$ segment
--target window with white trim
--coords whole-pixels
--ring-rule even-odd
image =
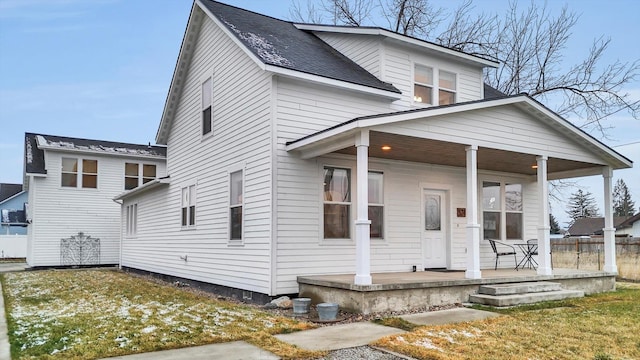
[[[155,179],[156,177],[156,165],[148,164],[129,163],[125,163],[125,190],[129,190],[137,187]]]
[[[523,240],[523,206],[522,185],[509,183],[485,181],[482,188],[483,224],[484,238],[503,240]]]
[[[136,234],[137,232],[137,203],[135,204],[131,204],[127,206],[126,207],[126,235],[128,236],[132,236]]]
[[[433,68],[417,64],[415,64],[414,71],[414,101],[420,103],[429,104],[433,104]]]
[[[73,158],[62,158],[61,179],[61,187],[72,187],[93,188],[97,188],[98,174],[98,161],[96,160]]]
[[[456,102],[456,74],[448,71],[439,70],[438,85],[438,98],[439,96],[438,105],[445,105],[452,104]]]
[[[456,103],[457,85],[457,76],[455,73],[434,68],[418,64],[414,64],[414,91],[413,98],[414,102],[430,105],[446,105]],[[437,83],[433,80],[437,77]]]
[[[370,238],[375,239],[380,239],[384,238],[384,202],[383,179],[383,172],[368,172],[368,217],[371,222],[370,229]]]
[[[202,82],[201,89],[202,101],[201,99],[202,125],[202,134],[203,136],[211,133],[212,129],[212,99],[213,93],[212,82],[212,78],[210,77]]]
[[[243,216],[243,171],[241,170],[230,173],[230,240],[242,240]]]
[[[196,188],[195,184],[182,188],[181,220],[181,225],[185,228],[192,227],[196,225],[196,220],[195,216],[196,208]]]
[[[351,176],[350,169],[331,167],[324,167],[323,179],[324,197],[323,202],[324,224],[324,239],[350,239],[351,215],[350,216],[351,202]]]

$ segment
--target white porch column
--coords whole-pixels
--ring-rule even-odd
[[[368,218],[368,160],[369,130],[362,130],[356,135],[355,144],[357,151],[357,207],[356,211],[357,217],[355,222],[356,234],[356,274],[354,280],[354,284],[359,285],[368,285],[372,284],[372,279],[370,273],[370,226],[371,222]]]
[[[467,267],[465,274],[465,278],[476,279],[481,279],[480,262],[480,227],[478,217],[478,188],[477,165],[477,154],[478,148],[475,144],[466,148],[466,166],[467,174],[466,178],[467,186],[467,207],[466,211],[467,221],[466,229]]]
[[[537,156],[537,181],[539,197],[540,201],[539,206],[539,224],[537,229],[538,235],[538,261],[539,265],[537,271],[538,275],[552,275],[550,235],[549,207],[547,171],[547,156]]]
[[[603,171],[604,187],[604,211],[605,219],[603,232],[604,234],[604,271],[618,274],[616,259],[615,230],[613,224],[612,184],[613,171],[611,167],[605,167]]]

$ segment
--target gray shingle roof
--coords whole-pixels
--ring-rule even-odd
[[[210,0],[202,0],[203,5],[217,18],[252,52],[262,61],[267,64],[315,75],[397,93],[401,92],[392,85],[382,81],[311,33],[296,28],[293,23],[281,20]]]
[[[29,133],[25,133],[25,173],[46,174],[44,155],[44,151],[38,147],[37,137],[39,137],[46,142],[47,146],[64,150],[70,150],[100,152],[107,154],[116,155],[146,156],[166,158],[166,147],[158,146],[135,144],[67,137],[48,135]]]
[[[603,234],[604,222],[604,217],[595,217],[593,218],[581,218],[577,219],[571,227],[566,231],[572,236],[580,236],[601,235]],[[627,219],[627,217],[614,216],[613,221],[614,223],[614,227],[617,227]]]
[[[0,183],[0,202],[1,202],[21,192],[22,190],[22,184]]]

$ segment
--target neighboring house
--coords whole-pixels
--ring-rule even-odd
[[[565,234],[565,236],[590,236],[595,235],[602,236],[605,225],[605,217],[592,217],[590,218],[578,218],[569,228]],[[628,219],[628,217],[618,216],[614,216],[613,219],[614,226],[616,229],[616,234],[618,234],[618,230],[621,223]]]
[[[616,235],[623,235],[640,238],[640,212],[633,216],[628,218],[616,226]]]
[[[22,184],[10,184],[2,183],[0,186],[0,235],[25,235],[27,232],[27,224],[25,215],[26,211],[27,193],[22,190]]]
[[[631,161],[593,138],[527,95],[505,96],[483,84],[483,69],[498,63],[378,28],[328,26],[290,23],[209,0],[196,0],[193,6],[155,141],[167,146],[167,178],[121,194],[115,198],[123,203],[122,267],[174,277],[195,280],[257,300],[298,291],[297,276],[355,273],[354,285],[372,284],[371,272],[403,272],[431,267],[465,271],[466,278],[482,278],[481,268],[493,268],[494,257],[486,237],[514,243],[538,237],[540,245],[539,274],[550,276],[548,180],[600,174],[603,178],[603,191],[610,194],[612,170],[632,167]],[[616,272],[615,259],[607,249],[605,270]],[[610,224],[606,239],[614,239]]]
[[[121,206],[113,201],[113,197],[125,190],[140,186],[165,175],[165,164],[166,148],[157,146],[140,145],[27,133],[25,137],[25,186],[28,190],[28,221],[27,264],[32,267],[98,264],[119,264],[119,253]],[[82,238],[77,236],[81,232],[100,242],[82,242]],[[62,239],[72,239],[63,245]]]

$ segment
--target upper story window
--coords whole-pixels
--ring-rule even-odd
[[[439,88],[438,92],[439,98],[439,105],[443,105],[452,104],[456,102],[456,74],[441,70],[439,72],[439,80],[438,84]]]
[[[483,182],[482,196],[483,202],[483,222],[484,238],[503,240],[523,240],[523,206],[522,185],[497,182]]]
[[[135,188],[152,180],[156,178],[156,165],[147,164],[129,163],[125,163],[125,190],[129,190]]]
[[[212,78],[210,77],[203,82],[201,86],[202,102],[202,134],[203,136],[211,133],[212,129]]]
[[[98,174],[98,164],[97,160],[82,159],[76,158],[62,158],[61,186],[68,187],[97,188]]]
[[[241,170],[230,174],[230,240],[242,240],[243,196],[243,171]]]
[[[324,239],[350,239],[350,234],[351,182],[350,169],[346,169],[330,167],[324,167],[324,174],[323,182],[324,190]]]
[[[414,72],[414,101],[417,102],[427,104],[433,104],[433,68],[420,65],[416,64]]]
[[[457,75],[454,73],[417,64],[415,64],[414,71],[414,102],[432,105],[444,105],[456,103]],[[434,74],[437,74],[437,82],[434,81]]]

